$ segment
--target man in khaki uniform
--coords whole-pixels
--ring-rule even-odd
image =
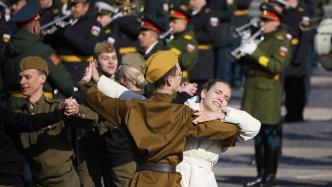
[[[52,187],[80,187],[78,177],[73,167],[72,161],[73,153],[70,137],[70,126],[66,125],[69,121],[72,124],[76,118],[68,118],[35,132],[20,133],[21,142],[29,163],[31,167],[33,182],[35,186]],[[70,98],[65,104],[63,99],[50,99],[44,96],[43,91],[43,86],[47,78],[49,72],[48,69],[47,62],[41,58],[36,56],[29,56],[22,59],[19,67],[20,85],[22,94],[27,97],[26,104],[17,110],[17,112],[27,113],[31,115],[38,113],[50,112],[59,109],[63,108],[64,105],[69,105],[68,101],[74,102],[74,108],[70,109],[77,112],[76,116],[79,117],[84,118],[88,121],[76,121],[76,123],[82,124],[93,121],[97,118],[96,114],[86,110],[88,109],[82,107],[78,108],[78,104]]]
[[[204,137],[212,139],[225,140],[222,142],[228,142],[222,146],[233,146],[239,131],[237,126],[231,124],[227,124],[215,119],[224,119],[223,113],[204,113],[195,118],[195,112],[187,106],[183,105],[172,104],[172,96],[179,88],[181,81],[182,75],[177,56],[174,52],[168,50],[166,51],[160,51],[150,56],[146,63],[146,80],[154,85],[156,89],[150,98],[146,100],[141,100],[133,99],[125,101],[108,97],[100,93],[95,85],[87,83],[84,79],[78,84],[81,89],[83,100],[93,109],[108,121],[120,127],[129,136],[129,140],[137,166],[136,172],[132,177],[131,186],[160,187],[180,186],[181,175],[176,172],[176,165],[181,162],[186,138],[189,134],[195,137]],[[204,122],[208,120],[214,121]],[[89,71],[88,74],[93,74]]]

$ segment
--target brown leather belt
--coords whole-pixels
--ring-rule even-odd
[[[168,164],[151,163],[138,163],[136,169],[137,172],[145,171],[162,172],[167,172],[169,173],[176,172],[176,165]]]

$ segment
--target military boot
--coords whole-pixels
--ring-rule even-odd
[[[244,184],[244,186],[248,187],[253,186],[259,186],[261,185],[263,181],[264,171],[264,153],[263,144],[257,144],[259,145],[255,145],[255,156],[256,162],[257,176],[254,178],[255,179]]]
[[[269,187],[274,186],[276,185],[275,176],[276,178],[277,169],[279,158],[280,148],[278,147],[271,148],[269,145],[266,151],[264,162],[266,163],[264,166],[265,173],[263,179],[262,187]]]

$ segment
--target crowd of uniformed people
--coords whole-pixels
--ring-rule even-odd
[[[311,69],[318,65],[313,47],[314,29],[305,29],[310,23],[310,18],[324,16],[323,7],[329,1],[291,0],[267,0],[260,5],[260,13],[257,20],[250,17],[250,0],[93,0],[0,0],[0,98],[2,107],[1,118],[12,118],[13,128],[8,128],[10,121],[1,121],[0,156],[0,186],[134,186],[178,185],[180,183],[167,183],[164,175],[156,176],[164,183],[150,185],[155,176],[140,176],[133,173],[152,170],[172,172],[174,168],[137,164],[137,162],[157,162],[166,158],[161,164],[173,164],[179,162],[178,158],[168,156],[165,141],[172,141],[167,137],[156,137],[148,130],[129,125],[122,129],[119,124],[131,124],[132,116],[136,116],[137,124],[142,120],[137,113],[144,108],[139,102],[124,105],[114,102],[118,108],[109,110],[115,114],[106,114],[103,105],[108,103],[95,104],[103,97],[92,95],[95,91],[88,82],[94,82],[102,93],[125,100],[132,98],[164,102],[166,98],[156,95],[155,91],[169,82],[158,78],[174,75],[169,72],[176,67],[182,70],[179,73],[182,79],[180,88],[172,99],[174,103],[183,103],[191,97],[211,79],[219,79],[230,88],[244,88],[241,109],[258,119],[262,125],[258,134],[255,138],[255,154],[257,170],[257,177],[252,181],[246,182],[245,186],[274,186],[282,145],[282,122],[301,122],[310,87],[309,81]],[[29,116],[16,116],[8,110],[18,113],[34,114],[55,111],[47,117],[41,116],[40,121],[33,119],[22,119]],[[170,115],[189,115],[184,112],[167,113],[156,110],[155,114],[161,122]],[[116,79],[122,86],[115,84],[111,89],[101,83]],[[235,139],[229,135],[224,143],[228,147],[234,145]],[[281,106],[283,102],[287,112],[286,116],[281,116]],[[190,132],[198,136],[213,137],[207,133]],[[128,109],[127,117],[122,119],[124,108]],[[183,132],[173,137],[185,137],[187,133]],[[4,142],[16,148],[5,149]],[[19,127],[18,123],[27,124],[27,128]],[[174,129],[167,129],[168,134],[175,133]],[[151,110],[155,107],[151,104],[146,107]],[[152,139],[144,139],[143,134]],[[182,139],[173,141],[183,143]],[[122,93],[113,93],[112,89]],[[170,180],[179,180],[170,176]],[[173,150],[181,150],[176,146]],[[175,66],[178,59],[179,67]],[[164,61],[170,61],[165,66]],[[133,92],[126,92],[127,88]],[[151,114],[143,110],[146,115]],[[159,150],[164,145],[165,149]]]

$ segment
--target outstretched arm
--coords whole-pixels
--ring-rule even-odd
[[[0,112],[3,116],[1,119],[1,124],[4,128],[14,130],[18,132],[25,132],[36,131],[42,128],[52,124],[56,123],[64,118],[64,110],[56,110],[52,112],[47,113],[43,113],[32,115],[25,114],[21,113],[15,113],[4,108],[5,107],[0,107]]]

